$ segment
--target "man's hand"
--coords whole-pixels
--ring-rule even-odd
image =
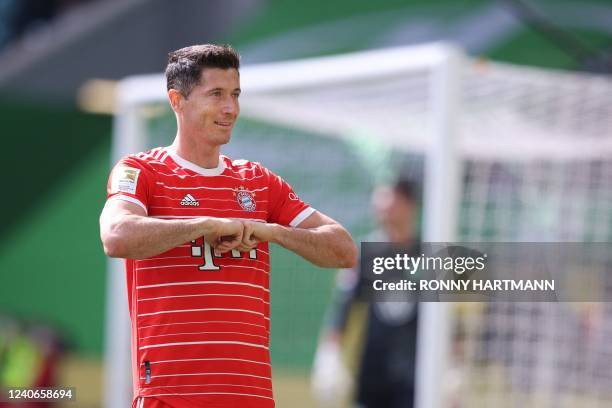
[[[244,227],[244,231],[241,243],[235,248],[242,252],[248,252],[256,247],[259,243],[264,242],[272,241],[274,236],[274,230],[275,224],[269,224],[264,222],[244,221],[243,219],[242,223]]]
[[[350,373],[343,362],[341,345],[337,342],[333,341],[323,341],[318,347],[315,356],[311,378],[311,389],[322,407],[334,407],[339,405],[348,395],[352,385],[352,381]]]
[[[211,225],[210,232],[204,236],[204,240],[213,247],[216,253],[222,254],[234,249],[239,249],[238,247],[243,241],[244,226],[242,222],[224,218],[210,218]]]
[[[247,252],[253,249],[261,242],[270,242],[278,244],[296,253],[317,266],[331,268],[341,267],[346,268],[351,268],[355,266],[357,255],[357,249],[350,235],[340,224],[325,215],[315,211],[296,227],[287,227],[272,223],[248,221],[244,220],[239,221],[243,227],[240,242],[236,243],[238,236],[233,235],[231,245],[215,244],[207,240],[212,246],[216,245],[217,251],[235,249],[241,252]]]

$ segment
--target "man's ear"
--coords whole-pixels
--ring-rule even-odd
[[[184,98],[183,96],[178,90],[174,89],[170,89],[169,91],[168,89],[168,95],[169,101],[173,110],[176,112],[180,109],[182,102]]]

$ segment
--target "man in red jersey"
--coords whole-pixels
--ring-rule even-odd
[[[284,180],[256,162],[234,161],[220,154],[220,147],[229,142],[233,126],[239,114],[239,56],[230,46],[197,45],[170,52],[166,75],[169,101],[177,119],[177,135],[172,145],[125,157],[114,167],[107,186],[108,199],[100,219],[101,236],[105,252],[108,256],[126,259],[129,304],[132,327],[132,359],[134,383],[134,407],[274,408],[269,350],[270,323],[268,242],[277,243],[321,267],[353,267],[356,261],[356,248],[349,234],[340,224],[301,201]]]

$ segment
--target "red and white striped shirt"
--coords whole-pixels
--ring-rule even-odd
[[[126,260],[128,295],[132,327],[132,354],[134,397],[154,398],[172,407],[234,408],[239,407],[266,408],[274,407],[269,349],[270,317],[269,275],[270,267],[268,244],[263,243],[249,253],[231,252],[218,257],[200,237],[147,260]],[[130,201],[142,207],[149,217],[164,219],[182,219],[205,216],[245,219],[296,226],[315,211],[299,199],[286,182],[258,163],[241,160],[233,161],[221,155],[217,169],[205,169],[183,159],[169,146],[126,157],[117,164],[111,173],[107,189],[109,198]]]

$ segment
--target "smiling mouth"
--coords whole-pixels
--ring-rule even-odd
[[[219,126],[224,127],[230,127],[234,124],[231,122],[227,122],[215,121],[214,123]]]

